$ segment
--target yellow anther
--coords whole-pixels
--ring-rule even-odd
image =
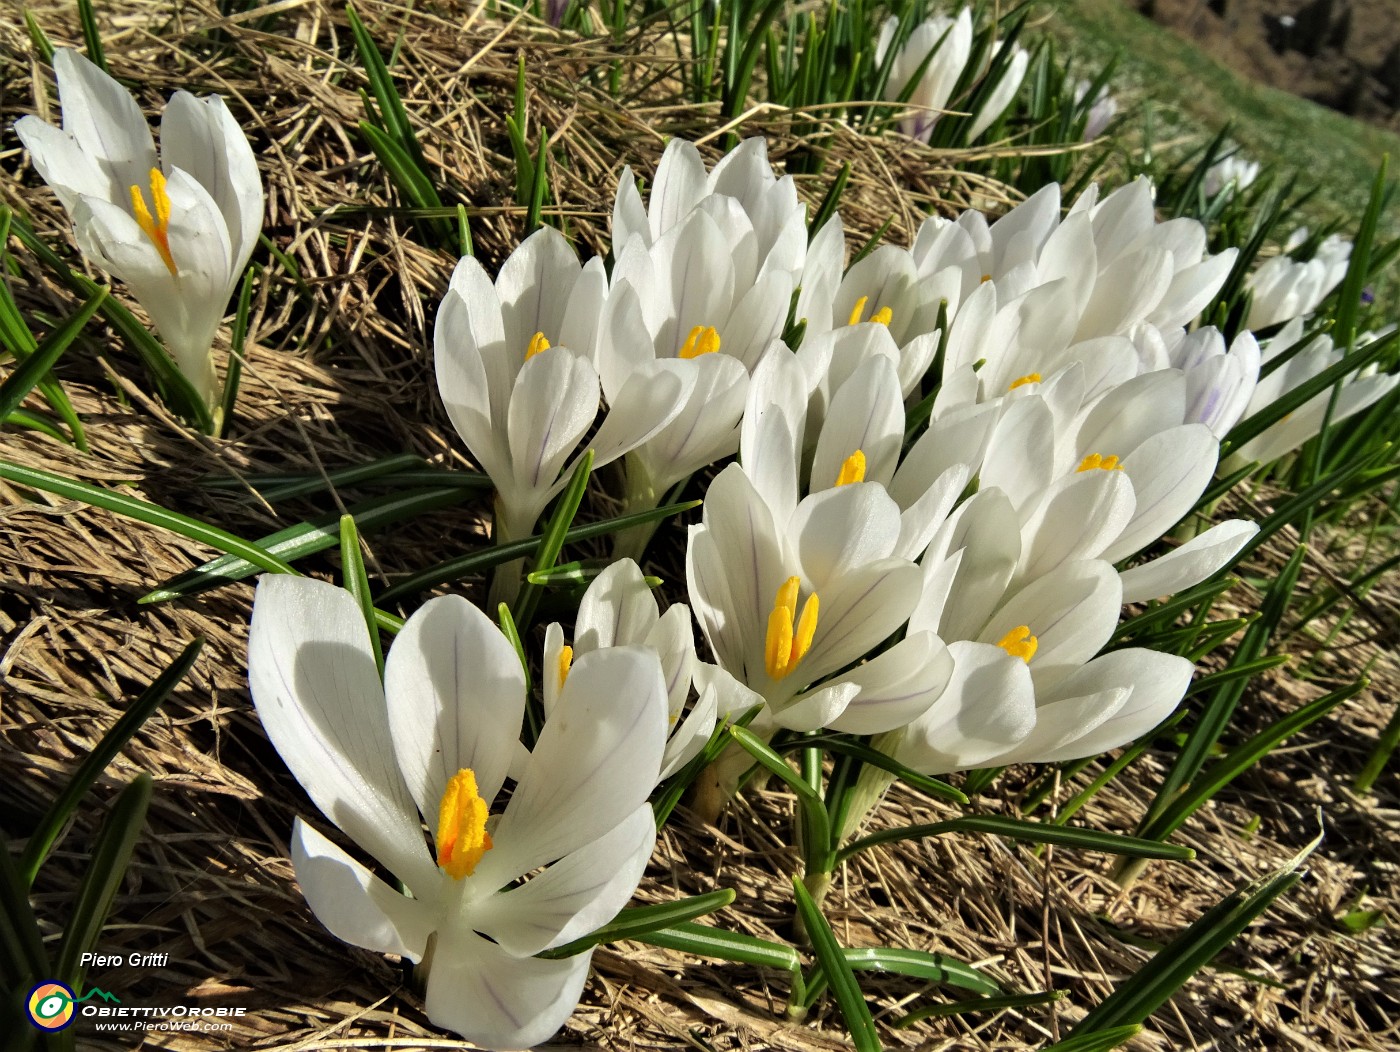
[[[139,185],[133,184],[130,189],[133,213],[139,226],[153,243],[172,276],[178,276],[178,270],[171,252],[168,235],[169,222],[171,215],[171,204],[166,188],[166,179],[159,168],[151,168],[150,173],[151,196],[154,209],[154,217],[146,203],[144,193]]]
[[[697,325],[692,328],[678,354],[679,358],[690,359],[705,354],[716,352],[720,349],[721,339],[715,327]]]
[[[452,877],[459,880],[471,874],[487,850],[492,848],[492,840],[486,829],[489,805],[479,794],[474,773],[470,768],[462,768],[450,780],[440,803],[437,839],[438,843],[438,865]]]
[[[1040,383],[1043,377],[1037,372],[1033,372],[1015,379],[1009,386],[1008,390],[1013,390],[1021,386],[1032,383]]]
[[[998,646],[1012,656],[1022,658],[1028,665],[1038,649],[1038,638],[1030,633],[1029,626],[1021,625],[1011,630],[999,641]]]
[[[980,279],[979,284],[985,283],[992,280],[992,275],[989,273],[984,273]]]
[[[803,605],[800,618],[797,614],[796,605],[800,589],[800,579],[793,575],[778,589],[768,623],[765,642],[765,668],[772,679],[781,679],[790,674],[810,649],[817,626],[819,600],[815,593],[809,596]]]
[[[572,647],[566,645],[561,647],[558,658],[557,669],[558,688],[562,689],[566,681],[571,668],[573,653]]]
[[[847,325],[860,324],[869,296],[862,296],[855,303],[848,317]],[[873,323],[889,326],[893,316],[891,307],[885,306],[875,311],[868,320]]]
[[[528,360],[534,356],[546,350],[550,349],[551,344],[542,331],[537,331],[531,339],[527,347],[525,358]]]
[[[1076,471],[1083,472],[1096,469],[1107,470],[1123,470],[1117,456],[1104,457],[1096,453],[1091,453],[1082,460]]]
[[[844,461],[836,479],[835,486],[840,486],[864,481],[866,466],[866,459],[862,450],[857,449],[853,454]]]

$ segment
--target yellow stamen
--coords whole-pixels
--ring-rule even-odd
[[[855,303],[848,317],[847,325],[855,325],[861,322],[865,307],[868,301],[869,296],[862,296]],[[893,316],[891,307],[885,306],[875,311],[868,320],[869,322],[889,326]]]
[[[1028,665],[1038,649],[1038,638],[1030,633],[1030,628],[1024,624],[1011,630],[999,641],[998,645],[1011,656],[1022,658]]]
[[[836,479],[835,486],[840,486],[864,481],[866,466],[866,459],[862,450],[857,449],[853,454],[844,461]]]
[[[171,252],[168,236],[169,221],[171,216],[171,203],[166,190],[166,179],[159,168],[151,168],[150,173],[151,196],[155,211],[154,218],[146,203],[144,193],[139,185],[134,184],[129,188],[134,216],[140,227],[153,243],[172,276],[178,276],[178,270]]]
[[[809,596],[803,605],[800,616],[797,615],[796,604],[800,589],[800,579],[793,575],[778,590],[768,623],[765,642],[765,668],[772,679],[782,679],[789,675],[810,649],[817,627],[819,600],[815,593]]]
[[[988,282],[988,281],[992,280],[992,275],[989,273],[984,273],[980,279],[979,284]]]
[[[551,348],[550,342],[545,336],[543,332],[537,331],[531,339],[527,347],[525,358],[527,360],[540,353]]]
[[[558,659],[557,667],[558,687],[562,689],[566,681],[571,668],[573,653],[572,647],[566,645],[561,647]]]
[[[1037,372],[1032,372],[1016,379],[1009,386],[1008,390],[1013,390],[1021,386],[1032,383],[1040,383],[1043,377]]]
[[[715,327],[697,325],[692,328],[680,350],[677,356],[683,359],[690,359],[705,354],[716,352],[720,349],[721,339]]]
[[[1107,470],[1123,470],[1117,456],[1112,455],[1104,457],[1096,453],[1091,453],[1082,460],[1076,471],[1083,472],[1096,469]]]
[[[470,768],[462,768],[450,780],[440,803],[438,830],[438,864],[452,877],[459,880],[471,874],[487,850],[494,846],[487,830],[488,804],[479,794],[474,773]]]

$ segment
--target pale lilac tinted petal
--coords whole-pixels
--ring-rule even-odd
[[[910,635],[890,649],[843,676],[843,681],[855,684],[861,691],[839,716],[829,721],[828,726],[837,731],[861,735],[879,733],[907,725],[924,713],[937,700],[949,683],[955,663],[946,646],[931,632],[918,632]]]

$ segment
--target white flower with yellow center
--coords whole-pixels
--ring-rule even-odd
[[[57,48],[53,59],[62,105],[62,130],[29,115],[16,122],[15,129],[39,172],[69,212],[82,252],[127,285],[154,323],[179,369],[212,407],[218,396],[211,348],[233,290],[241,278],[262,226],[263,192],[255,157],[241,128],[217,95],[202,99],[183,91],[173,94],[162,116],[160,162],[147,121],[133,97],[107,74],[75,51]]]
[[[757,703],[765,706],[754,726],[767,733],[779,726],[799,731],[828,727],[866,734],[905,723],[935,696],[947,676],[936,660],[943,647],[935,640],[912,637],[852,674],[832,675],[867,655],[903,623],[918,596],[920,571],[912,562],[895,555],[901,529],[899,508],[879,484],[852,482],[803,498],[787,516],[777,516],[739,465],[730,465],[714,480],[706,496],[703,524],[691,527],[687,555],[687,575],[691,604],[719,667],[696,674],[699,686],[717,686],[721,712],[741,711]],[[906,689],[911,657],[917,649],[929,679],[917,692]]]
[[[530,754],[519,743],[525,700],[524,674],[513,648],[482,613],[458,596],[432,599],[411,617],[390,650],[381,684],[362,614],[348,592],[305,578],[266,575],[259,584],[249,642],[249,685],[267,736],[322,813],[404,885],[401,894],[300,818],[290,846],[297,878],[316,917],[338,938],[366,949],[403,956],[426,974],[426,1012],[431,1021],[487,1048],[523,1048],[548,1039],[573,1012],[587,975],[591,953],[547,961],[532,955],[572,941],[612,919],[633,893],[654,845],[655,827],[647,797],[656,781],[665,737],[665,685],[655,653],[643,648],[617,647],[590,654],[574,665]],[[503,810],[495,803],[509,772],[515,775],[515,788]]]
[[[525,240],[506,260],[494,284],[474,257],[460,260],[438,314],[434,335],[435,362],[439,391],[452,421],[477,463],[497,487],[496,529],[501,540],[517,539],[529,534],[547,503],[567,482],[572,457],[598,415],[600,387],[592,359],[607,282],[600,259],[582,265],[560,232],[545,226]],[[694,384],[694,378],[654,364],[637,370],[609,394],[609,412],[592,441],[595,468],[607,464],[652,436],[676,415]]]

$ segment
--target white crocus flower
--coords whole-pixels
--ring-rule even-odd
[[[474,257],[460,260],[438,314],[433,340],[438,387],[452,422],[479,465],[497,487],[497,536],[504,541],[528,535],[547,503],[567,483],[571,456],[598,414],[600,383],[591,360],[607,286],[602,261],[596,258],[582,266],[561,233],[545,226],[523,242],[505,262],[494,284]],[[676,415],[693,386],[694,378],[652,361],[610,392],[608,415],[593,438],[594,468],[607,464],[652,436]]]
[[[1204,423],[1218,439],[1223,439],[1245,413],[1259,380],[1261,353],[1257,340],[1248,330],[1240,332],[1227,351],[1222,333],[1213,327],[1206,327],[1189,333],[1177,329],[1172,335],[1173,342],[1166,352],[1168,366],[1183,371],[1187,385],[1185,423]]]
[[[829,677],[871,652],[903,623],[918,597],[920,572],[912,562],[894,555],[901,528],[899,508],[879,484],[854,482],[804,498],[787,517],[777,517],[739,465],[730,465],[714,480],[706,496],[702,525],[691,527],[687,555],[687,577],[692,607],[720,667],[696,678],[719,688],[721,712],[743,711],[756,703],[765,706],[753,726],[765,734],[780,726],[802,731],[828,727],[862,734],[901,725],[932,700],[926,693],[941,688],[948,670],[940,665],[941,643],[910,637],[900,658],[867,664],[861,676]],[[927,652],[919,663],[929,679],[923,693],[907,689],[908,657],[919,647]]]
[[[1247,278],[1246,285],[1253,297],[1246,325],[1250,330],[1257,330],[1311,313],[1344,278],[1348,269],[1352,247],[1352,241],[1335,234],[1325,238],[1311,260],[1298,261],[1285,254],[1270,257]]]
[[[1233,153],[1215,162],[1206,172],[1202,182],[1202,188],[1207,198],[1213,198],[1226,189],[1233,196],[1251,185],[1260,173],[1260,162],[1248,160],[1236,147]]]
[[[681,718],[694,676],[696,661],[692,625],[688,606],[674,603],[662,615],[651,589],[635,561],[625,558],[608,566],[590,583],[579,604],[572,646],[565,645],[562,627],[556,622],[547,627],[544,646],[543,694],[546,716],[551,713],[569,675],[573,663],[587,654],[614,646],[643,646],[658,654],[666,684],[666,713],[669,737],[658,780],[665,779],[689,762],[705,745],[716,723],[716,692],[704,691],[688,716]]]
[[[1116,98],[1110,94],[1105,83],[1090,103],[1082,138],[1087,142],[1096,139],[1103,134],[1118,111],[1118,104]],[[1092,85],[1092,81],[1081,79],[1076,84],[1074,95],[1075,102],[1082,105]]]
[[[781,336],[793,288],[792,272],[786,268],[751,267],[757,256],[756,235],[739,209],[725,206],[732,198],[712,195],[649,245],[637,234],[618,250],[596,358],[608,401],[637,375],[663,368],[688,380],[688,395],[676,416],[627,457],[626,499],[629,512],[652,507],[670,486],[697,470],[734,453],[750,374],[765,354],[781,346]]]
[[[264,576],[259,585],[248,644],[251,692],[267,736],[321,812],[406,887],[402,895],[300,818],[293,831],[292,856],[297,878],[315,915],[337,937],[358,946],[407,958],[425,974],[428,1019],[487,1048],[522,1048],[549,1038],[572,1013],[586,979],[591,952],[559,960],[539,960],[533,955],[574,940],[612,919],[634,892],[655,842],[655,826],[647,799],[659,769],[665,733],[665,686],[656,654],[641,648],[611,648],[578,661],[528,757],[518,742],[526,697],[522,667],[511,645],[482,613],[458,596],[433,599],[411,616],[388,655],[381,687],[362,613],[348,593],[327,584],[290,576]],[[503,813],[490,813],[509,771],[517,776]]]
[[[262,226],[263,190],[254,155],[240,126],[217,95],[202,99],[183,91],[173,94],[162,116],[160,164],[151,132],[137,103],[121,85],[77,52],[58,48],[53,58],[62,106],[62,130],[29,115],[14,125],[37,170],[58,196],[74,224],[79,247],[92,260],[125,283],[153,321],[178,367],[211,407],[218,400],[211,348],[231,295],[243,273]]]
[[[900,132],[915,139],[928,142],[935,124],[944,110],[971,55],[973,32],[971,9],[965,6],[954,19],[939,14],[914,28],[893,61],[885,87],[885,100],[897,101],[928,59],[927,67],[907,97],[906,104],[917,111],[899,121]],[[877,67],[883,63],[899,25],[899,18],[891,16],[883,25],[876,47],[875,62]]]
[[[1029,61],[1029,53],[1023,48],[1015,46],[1011,59],[1002,70],[995,86],[984,103],[977,112],[967,136],[967,143],[973,143],[1003,114],[1014,99],[1025,77]],[[1000,54],[1004,42],[997,42],[993,48],[993,56]]]
[[[1336,402],[1332,404],[1332,390],[1323,391],[1244,444],[1227,459],[1225,466],[1229,471],[1253,461],[1266,465],[1295,450],[1320,432],[1331,408],[1331,422],[1339,422],[1369,407],[1387,395],[1400,381],[1400,375],[1380,373],[1372,367],[1344,378]],[[1324,334],[1317,337],[1258,382],[1244,416],[1248,417],[1277,402],[1298,386],[1342,360],[1343,352],[1335,347],[1331,337]],[[1303,337],[1304,326],[1302,318],[1295,318],[1266,343],[1263,355],[1265,365],[1297,344]]]

